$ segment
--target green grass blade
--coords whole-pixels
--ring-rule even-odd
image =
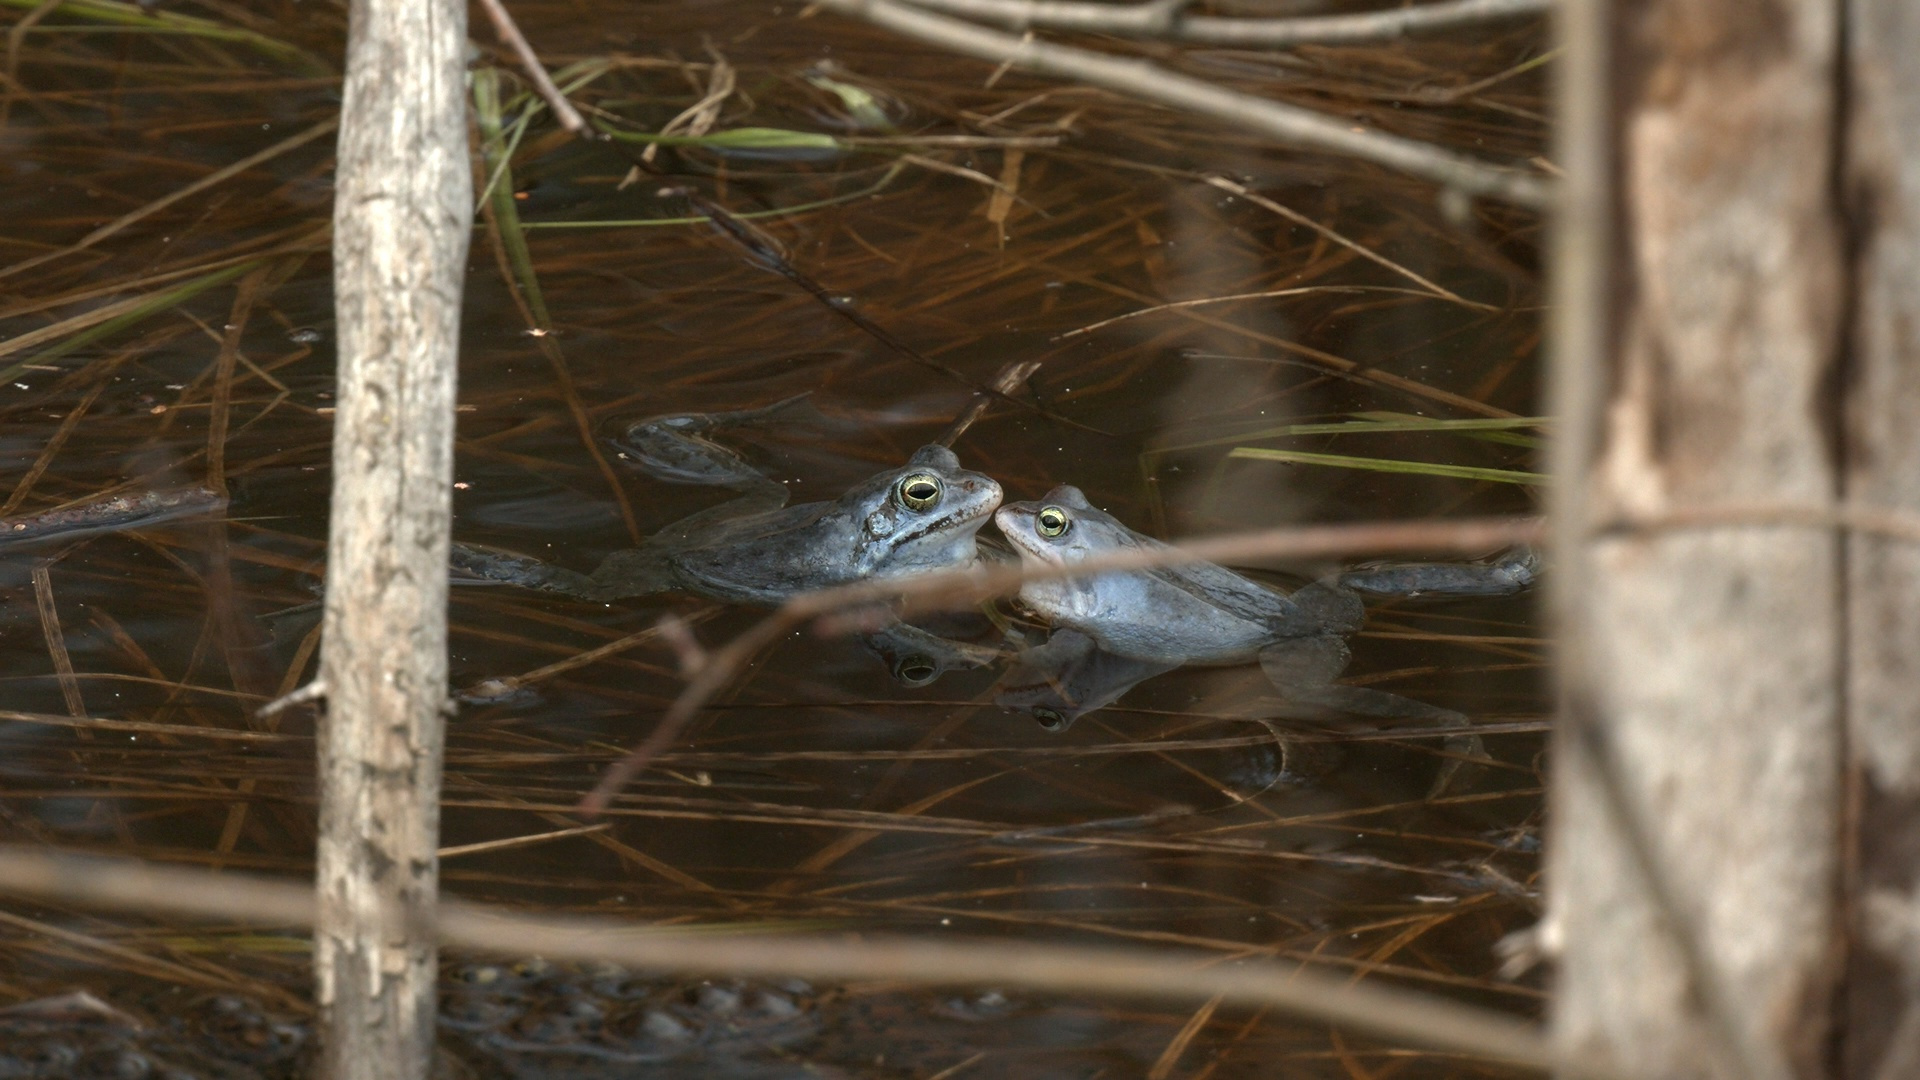
[[[1538,437],[1519,434],[1510,429],[1523,428],[1544,428],[1550,421],[1545,417],[1529,417],[1439,421],[1408,414],[1384,411],[1353,413],[1361,419],[1376,421],[1382,424],[1414,423],[1434,426],[1410,428],[1406,430],[1452,431],[1482,441],[1536,449],[1544,444]]]
[[[169,290],[155,295],[119,316],[72,335],[26,359],[0,370],[0,382],[11,380],[30,368],[47,364],[91,343],[108,337],[186,301],[207,290],[238,278],[261,264],[265,260],[252,260],[215,271],[187,281]]]
[[[1537,427],[1546,423],[1544,418],[1532,417],[1442,420],[1395,413],[1355,413],[1361,420],[1297,424],[1253,430],[1196,442],[1155,448],[1150,453],[1158,454],[1265,439],[1319,435],[1412,433],[1457,433],[1480,439],[1533,448],[1540,446],[1539,439],[1510,433],[1511,429]]]
[[[734,213],[734,217],[745,220],[779,218],[854,201],[877,194],[891,183],[904,169],[905,165],[893,165],[873,185],[849,193],[781,208],[759,211]],[[665,218],[534,222],[523,222],[523,229],[604,228],[656,227],[701,224],[711,221],[709,217],[700,215]]]
[[[834,137],[822,133],[760,127],[747,127],[715,132],[700,136],[672,136],[622,130],[605,125],[596,125],[601,131],[618,140],[630,142],[651,143],[675,146],[699,146],[729,149],[755,149],[759,150],[804,149],[842,150],[848,148]]]
[[[137,4],[111,0],[66,0],[58,6],[56,13],[107,25],[147,32],[182,34],[243,45],[264,56],[314,75],[337,75],[327,63],[295,45],[255,32],[192,16],[163,11],[149,12]],[[31,11],[41,6],[40,0],[0,0],[0,6]]]
[[[1424,462],[1248,447],[1236,447],[1227,457],[1359,469],[1383,472],[1435,476],[1541,486],[1551,482],[1546,474],[1516,470],[1450,465]]]
[[[533,264],[515,199],[509,161],[509,151],[503,131],[497,72],[490,68],[478,68],[472,74],[474,98],[484,160],[496,180],[490,184],[488,197],[501,242],[528,307],[538,327],[543,330],[551,328],[551,320]]]

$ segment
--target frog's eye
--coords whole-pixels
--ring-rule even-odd
[[[939,670],[934,661],[924,656],[913,655],[902,658],[895,666],[894,673],[896,679],[908,686],[917,687],[929,684],[938,676]]]
[[[1036,707],[1031,710],[1031,714],[1034,718],[1045,730],[1056,732],[1064,730],[1067,726],[1068,722],[1064,715],[1058,711],[1047,707]]]
[[[1040,509],[1035,518],[1036,529],[1041,536],[1052,539],[1065,535],[1071,527],[1071,519],[1067,511],[1060,507],[1049,505]]]
[[[941,497],[943,486],[939,478],[929,473],[913,473],[901,479],[895,488],[898,501],[905,507],[912,510],[925,510],[935,505]]]

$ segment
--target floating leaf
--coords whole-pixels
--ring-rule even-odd
[[[870,130],[891,130],[894,124],[877,97],[871,92],[858,86],[836,80],[816,72],[806,75],[806,81],[817,88],[827,91],[838,97],[849,116],[859,128]]]

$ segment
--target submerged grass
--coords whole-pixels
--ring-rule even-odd
[[[132,33],[171,34],[242,45],[264,58],[286,65],[304,74],[318,76],[338,74],[332,66],[302,48],[266,35],[218,21],[167,11],[154,10],[146,5],[110,0],[56,0],[50,5],[44,0],[0,0],[0,7],[31,11],[46,9],[49,13],[98,24],[100,28]],[[43,22],[33,29],[43,32],[56,32],[63,28]]]

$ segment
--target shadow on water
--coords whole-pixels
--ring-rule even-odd
[[[653,132],[719,89],[711,129],[778,128],[837,136],[784,147],[679,143],[653,152],[569,142],[499,69],[512,198],[477,220],[464,326],[455,535],[581,571],[730,493],[649,478],[608,438],[644,416],[750,409],[810,397],[711,435],[802,503],[830,499],[936,438],[1010,359],[1042,361],[1027,390],[991,408],[954,449],[1021,501],[1068,482],[1133,529],[1164,538],[1285,523],[1528,512],[1534,423],[1419,424],[1532,416],[1539,328],[1536,217],[1489,204],[1444,213],[1430,186],[1351,163],[1274,149],[1158,109],[953,59],[837,18],[733,2],[607,9],[525,2],[514,9],[564,84],[614,126]],[[1292,714],[1257,664],[1101,675],[1109,703],[1047,726],[993,665],[933,664],[914,650],[797,636],[769,651],[616,804],[606,829],[579,833],[571,807],[680,690],[674,655],[656,639],[471,698],[448,727],[443,882],[461,896],[642,919],[1182,945],[1233,958],[1281,957],[1526,1013],[1540,1008],[1539,983],[1499,979],[1493,943],[1535,919],[1543,701],[1533,605],[1526,596],[1374,604],[1341,679],[1490,724],[1474,755],[1394,719]],[[0,682],[15,719],[0,720],[0,836],[187,865],[303,874],[312,867],[312,717],[252,720],[251,709],[310,678],[317,651],[333,372],[327,221],[341,13],[330,6],[205,1],[181,9],[295,48],[181,33],[143,34],[33,8],[0,132],[10,217],[0,232],[0,528],[170,491],[128,527],[0,536]],[[706,983],[450,955],[443,1013],[449,1069],[474,1076],[1507,1076],[1492,1066],[1366,1042],[1276,1016],[860,986]],[[311,1052],[305,942],[291,937],[6,904],[0,911],[0,1076],[298,1075]],[[1371,125],[1508,161],[1542,153],[1542,79],[1531,69],[1439,106],[1418,104],[1537,57],[1542,29],[1508,25],[1388,47],[1170,53],[1164,63]],[[453,591],[454,686],[525,675],[683,615],[710,646],[749,626],[756,613],[677,593],[597,603],[501,586]],[[706,199],[752,222],[829,303],[695,216]],[[965,632],[994,648],[1041,628],[1003,604]],[[155,209],[152,202],[285,140],[259,165]],[[1453,475],[1366,468],[1379,461],[1450,466]],[[866,334],[832,305],[854,311],[907,349]],[[181,731],[253,729],[247,741]],[[164,727],[107,730],[89,717]]]

